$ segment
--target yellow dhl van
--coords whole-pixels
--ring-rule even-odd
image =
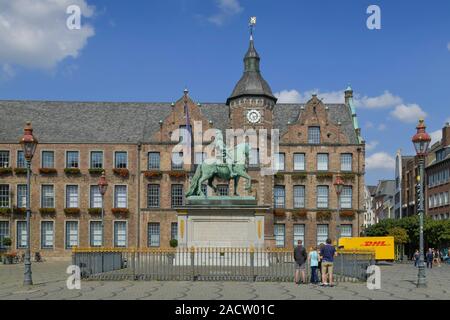
[[[356,237],[352,238],[339,238],[339,245],[340,249],[346,250],[367,251],[375,251],[375,260],[394,260],[395,250],[394,237]]]

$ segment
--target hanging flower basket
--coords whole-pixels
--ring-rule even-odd
[[[340,211],[340,217],[343,218],[354,218],[355,216],[355,211],[351,210],[342,210],[344,211]]]
[[[49,214],[54,214],[56,213],[56,209],[54,208],[40,208],[39,211],[42,215],[48,214],[51,215]]]
[[[100,215],[102,211],[102,209],[100,208],[89,208],[88,211],[89,214],[94,215]]]
[[[102,168],[90,168],[89,171],[90,174],[93,175],[101,175],[103,173],[104,169]]]
[[[40,168],[39,171],[40,174],[45,175],[52,175],[57,174],[57,170],[54,168]]]
[[[113,173],[121,177],[122,178],[128,178],[129,176],[129,170],[125,168],[114,168],[113,171]]]
[[[307,217],[307,210],[305,209],[295,209],[292,211],[292,215],[294,219],[306,219]]]
[[[331,180],[333,177],[333,175],[334,174],[326,172],[328,173],[317,173],[316,175],[316,179],[319,180]]]
[[[145,177],[149,179],[157,179],[162,177],[162,172],[160,171],[145,171],[144,174]]]
[[[65,214],[71,215],[75,215],[80,213],[80,209],[78,208],[65,208],[64,211]]]
[[[12,174],[13,171],[11,167],[6,167],[8,168],[0,168],[0,176],[3,176]]]
[[[0,208],[0,214],[5,214],[3,215],[9,214],[11,213],[11,209],[9,208]]]
[[[182,178],[186,177],[186,172],[182,171],[170,171],[169,174],[170,177],[175,178]]]
[[[284,208],[276,208],[273,210],[274,216],[279,217],[285,217],[286,211]]]
[[[331,220],[332,215],[331,211],[318,211],[316,214],[316,219],[319,220]]]
[[[111,211],[113,214],[118,215],[125,215],[129,214],[129,209],[127,208],[112,208]]]
[[[67,175],[79,175],[81,172],[79,168],[65,168],[64,171]]]
[[[27,169],[25,168],[15,168],[14,171],[16,175],[22,175],[27,174]]]

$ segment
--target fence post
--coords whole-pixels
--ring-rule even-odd
[[[252,244],[252,246],[250,246],[250,269],[251,281],[255,281],[255,266],[254,261],[255,249]]]
[[[195,270],[194,266],[195,266],[194,262],[195,254],[195,250],[194,246],[192,246],[190,251],[191,265],[192,273],[191,278],[192,276],[191,281],[195,281]]]
[[[136,260],[136,249],[133,248],[131,252],[131,266],[132,270],[133,280],[136,280],[135,266]]]

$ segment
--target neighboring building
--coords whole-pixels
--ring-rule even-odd
[[[377,186],[374,196],[373,205],[374,205],[373,209],[375,216],[375,224],[384,219],[390,219],[394,218],[394,206],[395,184],[395,180],[380,180]]]
[[[404,156],[401,154],[401,150],[398,150],[396,154],[395,163],[395,185],[394,208],[394,219],[400,219],[409,215],[414,214],[415,206],[414,190],[415,186],[415,180],[413,174],[414,170],[411,170],[411,167],[417,168],[415,164],[413,156]]]
[[[366,228],[374,224],[375,224],[375,216],[373,208],[374,207],[373,203],[376,192],[377,186],[365,186],[364,189],[364,223],[363,221],[364,228]]]
[[[333,184],[336,174],[342,173],[346,184],[341,197],[341,211],[346,215],[340,219],[342,236],[358,236],[364,223],[364,184],[365,144],[361,137],[353,102],[353,91],[349,87],[345,92],[345,101],[325,105],[315,94],[307,103],[287,104],[278,103],[266,81],[262,78],[259,67],[260,60],[252,39],[244,60],[245,68],[242,77],[225,103],[196,103],[186,94],[174,103],[71,102],[27,101],[0,101],[0,167],[13,168],[12,173],[5,169],[0,177],[0,221],[0,237],[10,236],[13,241],[12,250],[22,250],[26,244],[25,216],[23,211],[26,188],[26,177],[21,173],[24,163],[19,142],[26,121],[31,120],[39,144],[32,162],[31,219],[32,251],[39,251],[45,256],[69,255],[71,247],[102,246],[102,231],[100,219],[101,198],[96,184],[101,170],[105,170],[109,185],[104,201],[105,210],[104,247],[168,247],[171,238],[176,238],[178,233],[176,208],[184,206],[184,198],[194,166],[172,164],[172,148],[176,143],[171,140],[171,132],[186,125],[187,119],[201,122],[204,130],[211,128],[225,129],[232,128],[280,129],[279,175],[262,177],[258,163],[248,170],[253,180],[252,195],[256,196],[259,205],[268,205],[271,209],[265,213],[264,235],[267,247],[293,247],[294,241],[302,238],[308,248],[336,236],[337,198]],[[232,194],[233,184],[220,186],[219,191],[221,195]],[[258,150],[252,150],[253,158],[257,158]]]
[[[427,159],[426,174],[427,179],[426,190],[426,200],[427,214],[435,220],[450,219],[450,202],[449,198],[450,194],[450,126],[447,122],[445,126],[442,130],[442,139],[432,146]]]

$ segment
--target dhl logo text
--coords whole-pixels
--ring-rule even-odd
[[[367,247],[376,246],[387,246],[386,241],[365,241],[364,244],[361,245]]]

